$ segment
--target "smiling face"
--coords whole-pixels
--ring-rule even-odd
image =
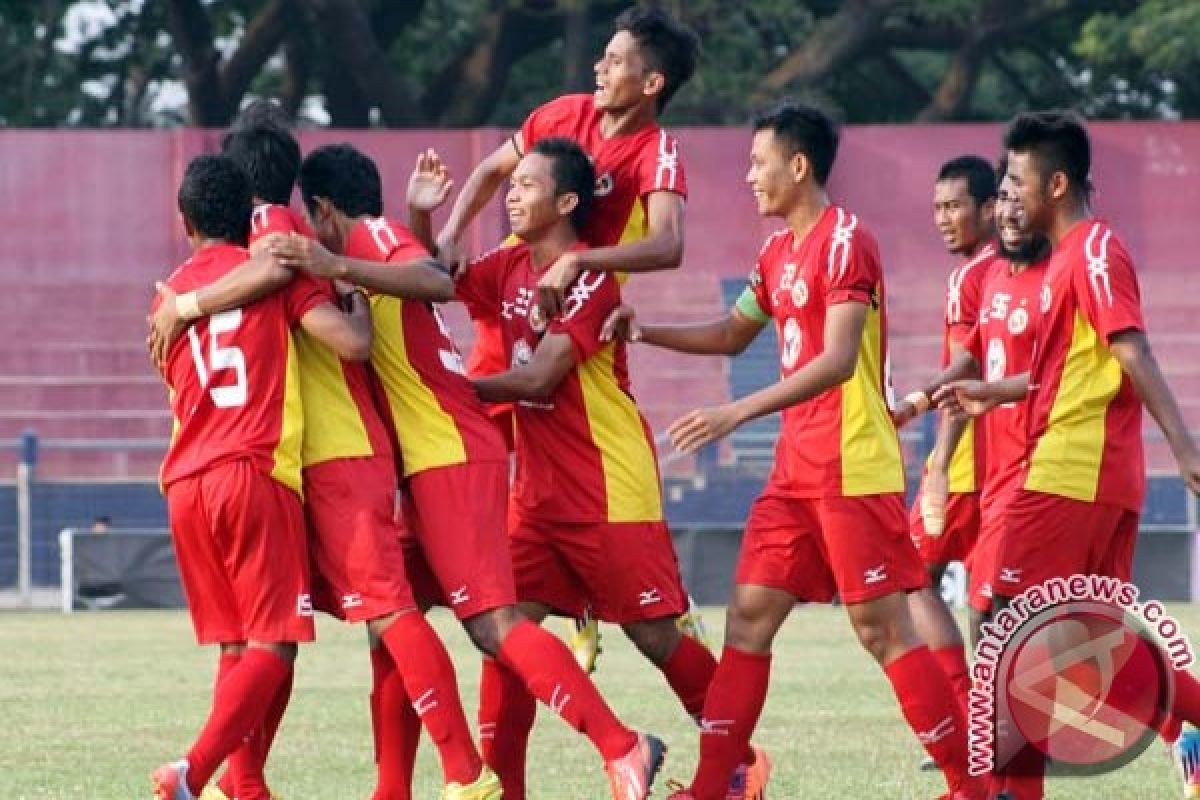
[[[807,165],[807,161],[802,154],[789,154],[786,144],[770,128],[755,132],[752,142],[750,158],[750,167],[745,178],[755,198],[759,214],[765,216],[782,216],[795,205],[801,183],[799,171]]]
[[[662,80],[661,74],[651,71],[643,57],[634,36],[626,30],[617,32],[610,40],[601,58],[594,66],[596,85],[593,97],[596,108],[602,111],[617,111],[633,107],[644,100],[648,92],[657,91]]]
[[[556,185],[553,172],[554,160],[534,151],[523,157],[511,177],[510,187],[506,197],[506,208],[512,232],[525,241],[538,238],[538,234],[561,222],[574,207],[577,199],[574,194],[556,195]]]
[[[1053,212],[1049,182],[1042,173],[1035,153],[1010,151],[1007,155],[1007,167],[1006,180],[1011,179],[1011,187],[1023,211],[1027,227],[1033,232],[1041,234],[1048,234],[1053,221]]]
[[[981,207],[970,193],[967,177],[955,177],[936,182],[934,197],[934,222],[949,253],[969,255],[988,234],[991,222],[991,205],[986,203]]]

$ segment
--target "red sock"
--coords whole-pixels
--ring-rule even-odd
[[[929,649],[931,654],[949,680],[965,716],[968,708],[969,693],[971,684],[964,646],[961,644],[953,646],[934,649]]]
[[[572,727],[587,736],[607,762],[627,754],[636,743],[636,735],[620,722],[562,642],[536,625],[522,621],[512,629],[499,648],[498,659],[502,665],[520,677],[527,690],[553,710]]]
[[[1189,672],[1178,670],[1175,674],[1175,687],[1174,702],[1172,711],[1174,716],[1193,725],[1200,725],[1200,682]]]
[[[203,729],[186,757],[189,765],[187,780],[189,791],[198,796],[222,761],[262,722],[278,687],[284,682],[291,667],[285,660],[269,650],[251,647],[247,649],[236,666],[220,681],[214,693],[213,707]]]
[[[717,667],[717,663],[711,652],[696,640],[688,636],[681,636],[678,645],[661,668],[663,675],[689,715],[698,721],[703,712],[706,694]]]
[[[769,682],[771,654],[756,654],[726,646],[711,683],[704,706],[700,745],[700,760],[690,788],[695,800],[725,800],[733,774],[745,754],[765,702]]]
[[[214,694],[217,687],[236,665],[240,662],[241,652],[230,652],[222,651],[219,656],[216,676],[214,684]],[[230,798],[236,797],[236,775],[233,768],[233,764],[229,762],[225,771],[221,776],[217,785],[226,796]],[[237,749],[241,749],[246,746],[243,742]],[[233,754],[231,754],[230,761],[232,762]]]
[[[956,700],[949,680],[926,646],[922,645],[908,651],[885,666],[884,670],[892,686],[905,718],[929,754],[941,768],[952,791],[965,785],[976,786],[987,785],[967,775],[967,758],[966,729],[962,708]]]
[[[291,696],[295,670],[289,669],[287,676],[274,695],[262,723],[228,757],[226,774],[223,778],[231,779],[236,790],[226,796],[240,800],[271,800],[271,794],[266,784],[265,765],[278,728]]]
[[[422,614],[413,612],[400,615],[382,635],[383,643],[396,665],[412,704],[438,750],[446,783],[470,784],[479,778],[483,762],[474,745],[458,692],[453,665],[442,643]],[[390,726],[399,722],[384,718],[383,725]]]
[[[412,777],[420,738],[421,722],[414,709],[405,689],[403,680],[386,648],[381,646],[371,650],[373,680],[372,703],[372,721],[376,752],[377,786],[371,800],[411,800]]]
[[[481,673],[479,719],[479,740],[484,759],[500,778],[506,800],[525,800],[525,763],[528,741],[536,716],[536,701],[519,677],[492,658],[484,658]]]

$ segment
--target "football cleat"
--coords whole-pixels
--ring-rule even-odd
[[[712,645],[708,637],[707,630],[698,606],[693,598],[689,594],[688,599],[688,609],[676,619],[676,625],[679,632],[694,639],[711,651]]]
[[[151,773],[151,779],[155,800],[198,800],[187,787],[186,778],[189,767],[187,760],[181,760],[160,766]]]
[[[655,736],[647,734],[638,734],[636,743],[626,755],[605,764],[605,770],[608,775],[613,800],[646,800],[649,796],[656,775],[661,768],[667,749],[664,743]]]
[[[753,764],[740,764],[735,771],[726,794],[726,800],[766,800],[766,788],[769,781],[772,769],[772,764],[765,750],[760,747],[751,745],[756,759]]]
[[[465,786],[457,783],[451,783],[445,786],[441,795],[442,800],[503,800],[503,791],[501,782],[495,773],[485,765],[482,770],[478,779],[470,784]]]
[[[1183,782],[1183,797],[1192,800],[1200,797],[1200,730],[1192,729],[1182,733],[1173,746],[1174,759],[1181,769]]]
[[[567,643],[578,664],[588,675],[595,671],[598,656],[602,651],[600,645],[600,633],[597,620],[588,613],[583,617],[566,621],[567,631]]]

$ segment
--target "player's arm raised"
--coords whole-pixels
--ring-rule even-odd
[[[830,307],[826,315],[824,334],[826,349],[798,371],[779,382],[725,405],[693,411],[672,423],[669,431],[674,447],[683,452],[692,452],[727,435],[742,424],[808,400],[850,379],[854,373],[867,312],[867,304],[856,302],[843,302]]]
[[[549,397],[575,365],[575,352],[569,335],[565,333],[548,333],[541,340],[528,363],[499,374],[477,378],[473,383],[481,399],[490,402],[505,402],[529,399],[533,400]]]
[[[315,240],[300,236],[292,236],[272,244],[270,252],[285,267],[304,271],[315,276],[340,280],[383,294],[424,302],[448,302],[454,299],[454,285],[448,269],[431,257],[417,258],[404,263],[374,262],[350,258],[332,253]]]
[[[521,133],[517,132],[477,165],[466,181],[455,201],[447,221],[437,238],[437,247],[439,254],[444,250],[456,252],[462,235],[466,229],[515,170],[520,160],[523,147]]]
[[[1158,424],[1174,454],[1185,482],[1192,491],[1200,494],[1200,452],[1191,436],[1172,392],[1165,380],[1145,334],[1137,330],[1127,330],[1112,335],[1109,348],[1129,378],[1140,399]]]

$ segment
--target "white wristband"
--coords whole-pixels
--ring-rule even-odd
[[[915,391],[907,395],[903,398],[905,402],[914,406],[918,414],[922,414],[928,411],[931,407],[931,402],[929,396],[923,391]]]
[[[203,316],[199,305],[197,293],[194,291],[177,295],[175,299],[175,310],[178,316],[183,319],[189,321],[197,319]]]

